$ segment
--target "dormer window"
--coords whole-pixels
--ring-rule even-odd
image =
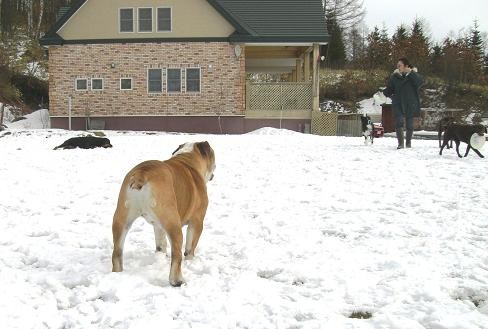
[[[157,8],[157,31],[160,32],[171,32],[172,30],[172,12],[171,8]]]
[[[119,10],[119,31],[122,32],[134,32],[134,10],[131,8],[124,8]]]
[[[152,32],[153,29],[152,24],[152,8],[138,8],[138,31],[141,32]]]

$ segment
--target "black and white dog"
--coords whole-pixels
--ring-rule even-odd
[[[362,133],[365,139],[365,145],[368,145],[368,140],[370,140],[371,144],[373,144],[374,136],[374,127],[370,117],[366,114],[361,115]]]

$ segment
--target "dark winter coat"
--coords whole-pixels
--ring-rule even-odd
[[[384,95],[391,98],[395,117],[403,116],[407,118],[420,117],[420,104],[419,89],[423,82],[422,77],[414,69],[408,74],[403,74],[396,70],[391,76],[386,89],[383,92]]]

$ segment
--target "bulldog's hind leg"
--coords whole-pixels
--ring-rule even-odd
[[[187,233],[186,237],[185,250],[184,254],[186,259],[191,259],[194,257],[194,253],[200,237],[203,229],[203,220],[199,220],[195,221],[190,221],[187,228]]]
[[[171,247],[171,266],[169,278],[169,281],[172,286],[179,287],[184,282],[181,269],[182,257],[182,250],[183,236],[182,234],[180,217],[176,208],[176,206],[167,206],[165,207],[159,204],[153,209],[157,218],[167,234]]]
[[[164,230],[160,225],[159,223],[154,223],[153,227],[154,227],[155,240],[156,244],[156,251],[158,252],[162,252],[167,253],[167,245],[166,234]]]
[[[120,201],[114,215],[112,228],[113,236],[113,243],[112,266],[113,264],[112,271],[115,272],[121,272],[123,269],[123,251],[125,239],[128,232],[131,226],[134,221],[138,216],[138,214],[132,210],[127,208],[124,203],[121,206]]]

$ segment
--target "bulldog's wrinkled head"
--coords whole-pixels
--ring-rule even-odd
[[[204,177],[207,182],[213,179],[214,175],[213,173],[216,167],[215,160],[215,156],[214,152],[209,143],[206,140],[205,142],[187,143],[179,145],[179,146],[172,154],[173,158],[174,157],[181,154],[188,153],[195,153],[199,155],[205,163],[205,170]]]

